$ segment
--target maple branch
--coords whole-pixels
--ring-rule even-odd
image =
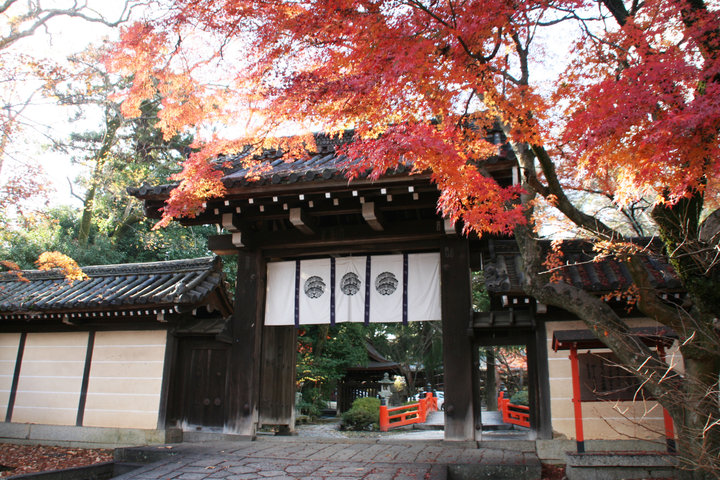
[[[638,220],[636,216],[636,210],[640,210],[643,211],[647,209],[647,207],[640,207],[636,206],[641,202],[634,202],[629,208],[625,207],[620,209],[621,214],[625,217],[630,224],[637,235],[641,237],[645,237],[645,230],[642,226]],[[608,194],[608,198],[612,201],[614,200],[614,197]]]
[[[661,301],[657,296],[657,289],[651,283],[646,269],[639,255],[632,255],[625,263],[635,284],[638,288],[638,300],[637,305],[640,310],[647,315],[662,324],[670,327],[677,332],[682,332],[684,329],[683,323],[677,309]]]
[[[518,81],[520,85],[528,85],[529,79],[528,48],[524,47],[522,43],[518,34],[515,31],[511,36],[517,50],[520,63],[521,76]]]
[[[470,107],[470,104],[472,100],[476,94],[476,90],[472,89],[465,104],[465,107],[463,113],[459,118],[457,124],[459,127],[461,124],[468,115]]]
[[[548,193],[556,197],[556,201],[552,203],[574,223],[578,226],[605,238],[622,239],[623,236],[605,224],[600,220],[581,211],[568,199],[561,184],[560,184],[554,164],[544,147],[535,145],[531,146],[532,151],[535,155],[548,183],[547,188],[537,192],[546,197],[549,195],[544,195],[543,192]]]
[[[625,6],[623,0],[600,0],[611,13],[618,23],[619,25],[624,26],[627,21],[627,19],[630,15]],[[636,6],[634,4],[634,9]]]
[[[539,21],[538,20],[537,25],[543,27],[549,26],[553,26],[561,23],[565,21],[570,20],[576,17],[576,16],[572,14],[568,14],[558,19],[547,21]]]
[[[499,27],[495,36],[495,45],[492,51],[488,56],[478,53],[473,52],[465,40],[459,34],[455,37],[468,56],[476,60],[482,64],[486,64],[495,57],[502,44],[502,27]],[[447,21],[443,20],[439,15],[432,11],[425,5],[418,0],[408,0],[409,6],[413,6],[426,14],[446,28],[451,28]],[[455,18],[454,8],[451,1],[448,2],[451,12],[451,16]],[[456,27],[455,23],[452,27]]]

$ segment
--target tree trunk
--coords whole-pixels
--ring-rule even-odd
[[[693,471],[693,479],[715,479],[720,478],[720,465],[718,460],[720,453],[720,417],[718,407],[718,394],[717,381],[718,369],[717,360],[708,355],[698,358],[684,355],[685,371],[685,395],[679,399],[683,402],[679,409],[683,415],[679,418],[672,416],[678,431],[678,444],[682,466]]]
[[[92,183],[85,195],[81,220],[78,231],[78,243],[81,248],[87,246],[92,220],[96,190],[96,173],[94,173],[91,181]]]
[[[94,204],[98,185],[101,183],[104,166],[108,156],[115,142],[117,132],[121,124],[118,113],[107,107],[105,112],[106,118],[106,131],[100,148],[93,156],[95,163],[89,187],[84,199],[82,216],[78,234],[78,242],[81,247],[85,247],[88,242],[94,208]]]
[[[496,373],[495,352],[493,348],[488,348],[486,351],[486,366],[485,399],[488,412],[489,411],[497,411],[498,407],[497,402],[497,384]]]

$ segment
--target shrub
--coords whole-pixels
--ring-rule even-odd
[[[351,409],[356,409],[354,408],[365,410],[370,412],[374,412],[379,420],[379,408],[381,403],[378,398],[370,397],[362,397],[364,398],[359,398],[353,401]]]
[[[514,404],[519,405],[529,406],[529,397],[527,389],[523,389],[515,393],[510,399],[510,403]]]
[[[367,397],[356,399],[353,403],[351,409],[342,414],[342,428],[350,430],[370,430],[375,428],[379,422],[379,414],[380,400],[376,398]]]
[[[315,418],[319,417],[321,412],[319,407],[315,404],[303,400],[296,405],[297,410],[303,415],[305,415],[311,419],[315,419]]]

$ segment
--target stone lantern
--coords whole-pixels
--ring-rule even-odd
[[[380,386],[380,390],[379,394],[381,401],[381,405],[388,405],[388,400],[392,394],[390,386],[395,383],[389,379],[389,374],[385,371],[383,379],[379,381]]]

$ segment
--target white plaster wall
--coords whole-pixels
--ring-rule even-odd
[[[4,421],[6,417],[8,404],[13,378],[17,356],[18,349],[21,335],[18,333],[8,333],[6,334],[0,334],[0,422]]]
[[[59,425],[75,425],[77,416],[88,338],[88,332],[32,333],[27,334],[15,403],[11,420],[15,423],[33,423]]]
[[[166,331],[116,331],[114,332],[97,332],[95,338],[83,426],[157,429],[167,335]]]

